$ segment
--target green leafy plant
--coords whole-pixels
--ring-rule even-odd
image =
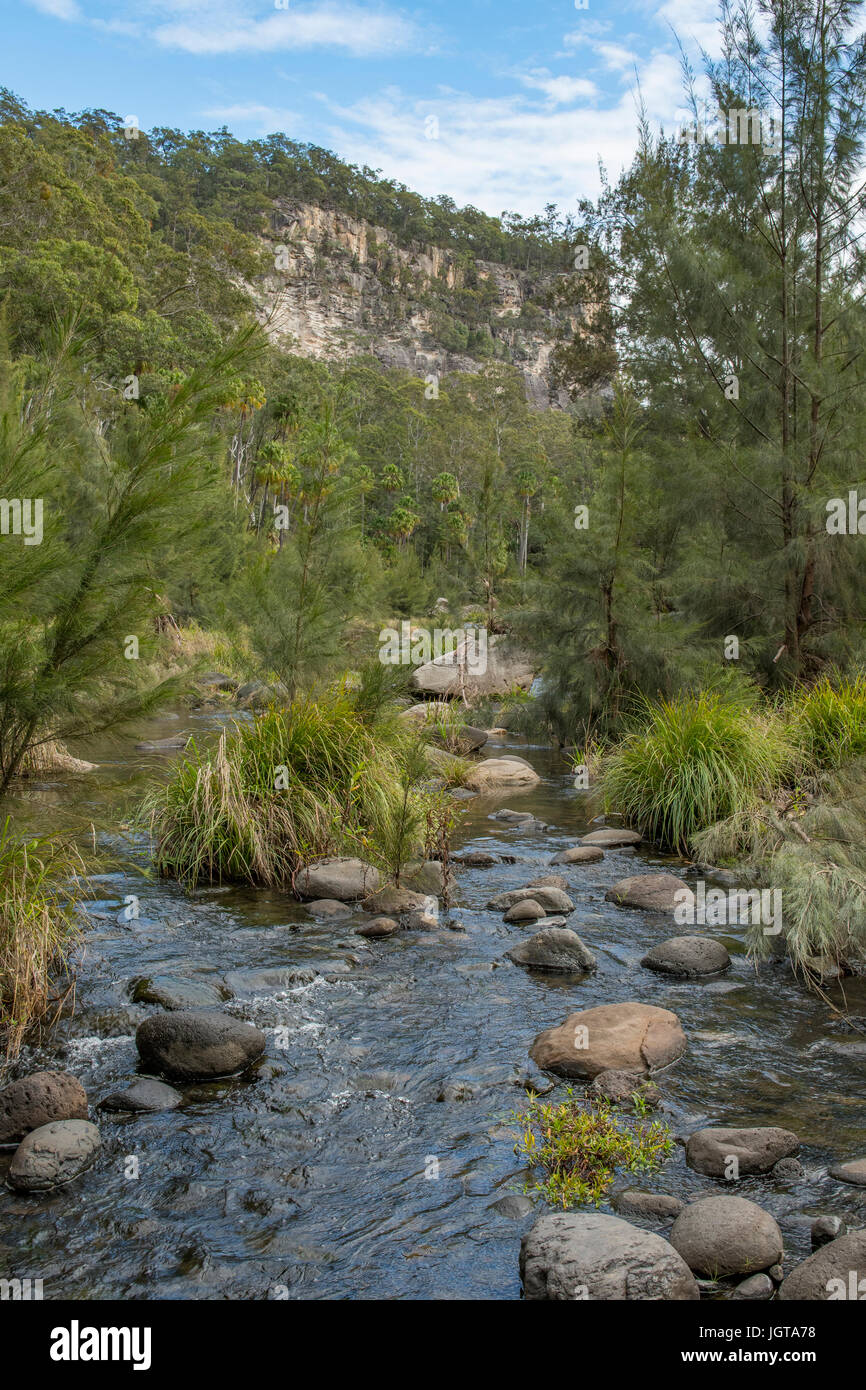
[[[577,1098],[569,1087],[566,1102],[546,1104],[534,1096],[527,1111],[510,1117],[519,1123],[521,1132],[514,1152],[529,1161],[537,1178],[525,1188],[538,1193],[551,1205],[565,1208],[587,1204],[598,1207],[611,1186],[617,1170],[647,1173],[657,1170],[674,1149],[674,1141],[668,1128],[661,1121],[644,1122],[645,1108],[634,1118],[621,1115],[604,1098]]]

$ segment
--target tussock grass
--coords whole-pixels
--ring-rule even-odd
[[[77,881],[84,865],[75,851],[61,841],[45,839],[24,840],[13,833],[8,817],[0,830],[0,1043],[8,1063],[17,1055],[27,1031],[50,1011],[52,982],[61,975],[79,933],[67,887],[70,880]]]
[[[866,753],[866,678],[859,675],[853,679],[833,679],[825,677],[795,698],[788,710],[788,725],[791,738],[800,751],[807,766],[817,769],[838,769],[845,763]]]
[[[634,826],[660,846],[687,853],[696,834],[718,821],[741,815],[779,787],[792,761],[792,749],[780,719],[734,699],[704,692],[655,703],[644,701],[636,728],[625,737],[606,761],[602,774],[605,805],[622,813],[627,824]]]
[[[289,889],[298,867],[320,857],[350,853],[388,868],[397,826],[412,825],[418,833],[400,836],[401,852],[406,858],[422,849],[420,808],[425,793],[406,789],[406,767],[417,737],[372,698],[369,686],[362,687],[364,710],[373,709],[368,722],[355,705],[352,694],[345,686],[316,700],[297,699],[284,709],[271,708],[261,716],[222,734],[215,750],[206,753],[193,745],[165,785],[154,788],[145,799],[141,814],[151,824],[157,869],[188,884],[228,880]]]

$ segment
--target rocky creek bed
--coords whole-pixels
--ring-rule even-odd
[[[547,1208],[521,1199],[524,1178],[507,1118],[539,1071],[528,1054],[538,1036],[576,1012],[631,1001],[675,1013],[686,1039],[685,1054],[657,1076],[663,1117],[683,1140],[706,1127],[775,1127],[797,1136],[795,1163],[726,1184],[688,1164],[683,1145],[652,1178],[623,1178],[599,1215],[627,1217],[627,1232],[584,1228],[599,1249],[640,1231],[669,1238],[678,1202],[723,1197],[755,1202],[769,1215],[759,1259],[781,1231],[785,1275],[812,1253],[811,1225],[822,1216],[861,1228],[866,1189],[831,1175],[831,1167],[866,1155],[866,980],[843,982],[851,1026],[797,982],[783,960],[754,971],[738,927],[702,929],[731,955],[725,973],[678,979],[640,962],[681,931],[663,911],[607,899],[615,883],[642,874],[689,873],[640,846],[604,847],[603,856],[561,857],[595,826],[564,761],[551,751],[499,740],[485,755],[509,749],[530,761],[543,779],[535,787],[469,800],[453,849],[470,861],[458,866],[453,906],[437,922],[377,938],[356,934],[372,917],[356,908],[320,914],[278,893],[221,888],[186,896],[176,885],[144,877],[146,845],[122,839],[118,829],[148,774],[176,752],[136,748],[129,744],[85,750],[100,770],[79,781],[35,784],[20,794],[16,815],[43,834],[92,817],[102,844],[124,851],[130,867],[101,876],[80,957],[75,1005],[44,1046],[26,1050],[9,1080],[49,1069],[77,1077],[87,1097],[100,1142],[75,1181],[40,1194],[0,1186],[0,1277],[42,1278],[45,1298],[298,1298],[515,1299],[521,1294],[521,1238],[528,1293],[573,1298],[550,1287],[550,1243],[568,1243],[559,1226],[535,1226]],[[136,1046],[136,1031],[152,1036],[178,1003],[188,1010],[218,1010],[261,1031],[262,1046],[241,1076],[208,1082],[163,1076],[177,1094],[155,1113],[102,1107],[150,1071]],[[574,974],[540,972],[518,952],[545,921],[509,920],[499,898],[545,874],[562,874],[575,909],[565,914],[564,929],[576,931],[597,968]],[[208,730],[220,716],[206,712],[150,724],[140,740]],[[691,1297],[676,1267],[668,1290],[643,1296]],[[533,814],[531,822],[490,818],[504,806]],[[8,1178],[15,1149],[0,1150],[0,1180]],[[548,1075],[554,1101],[572,1083]],[[731,1207],[718,1216],[734,1228],[744,1214]],[[650,1200],[623,1198],[625,1188],[653,1194]],[[834,985],[827,997],[842,1006],[842,990]]]

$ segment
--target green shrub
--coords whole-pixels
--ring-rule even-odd
[[[844,763],[866,752],[866,679],[858,675],[854,680],[843,679],[834,681],[826,677],[794,700],[789,712],[789,727],[791,738],[801,751],[807,766],[818,769],[837,769]]]
[[[345,688],[316,700],[297,700],[284,709],[272,708],[258,718],[222,734],[214,752],[193,749],[177,766],[169,781],[148,793],[141,814],[151,824],[158,870],[186,882],[230,880],[289,889],[296,869],[317,858],[337,854],[357,855],[392,870],[396,829],[401,857],[422,849],[419,835],[407,836],[405,826],[420,827],[428,795],[413,789],[406,793],[405,772],[416,740],[412,730],[379,712],[372,723],[365,722]]]
[[[645,1105],[638,1090],[635,1095],[635,1118],[619,1114],[602,1098],[576,1098],[568,1087],[568,1100],[556,1105],[533,1099],[526,1113],[512,1117],[521,1124],[521,1135],[514,1152],[525,1158],[543,1176],[533,1184],[527,1184],[527,1191],[536,1191],[551,1205],[567,1208],[588,1203],[598,1207],[613,1182],[617,1169],[646,1173],[656,1170],[675,1148],[668,1126],[658,1121],[644,1123]]]
[[[634,825],[660,846],[687,853],[695,834],[718,821],[737,815],[777,788],[792,760],[792,751],[778,718],[715,694],[703,693],[645,705],[645,717],[640,727],[626,736],[604,765],[602,776],[605,805],[622,813],[628,824]]]
[[[51,1006],[51,980],[64,971],[69,952],[79,936],[71,899],[63,884],[76,879],[83,866],[76,852],[55,839],[22,839],[13,834],[8,817],[0,832],[0,1041],[8,1061],[15,1057],[29,1028],[43,1017]]]

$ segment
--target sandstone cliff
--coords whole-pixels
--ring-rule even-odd
[[[384,228],[311,204],[282,198],[276,205],[273,236],[265,251],[274,268],[254,285],[247,285],[270,339],[283,348],[316,358],[341,359],[360,354],[371,354],[388,366],[404,368],[422,377],[480,370],[485,363],[498,360],[512,363],[523,375],[528,399],[540,409],[568,404],[568,382],[557,380],[554,356],[557,346],[580,336],[585,314],[579,305],[566,311],[552,307],[559,275],[543,275],[469,257],[437,246],[414,243],[410,248],[398,245]]]

